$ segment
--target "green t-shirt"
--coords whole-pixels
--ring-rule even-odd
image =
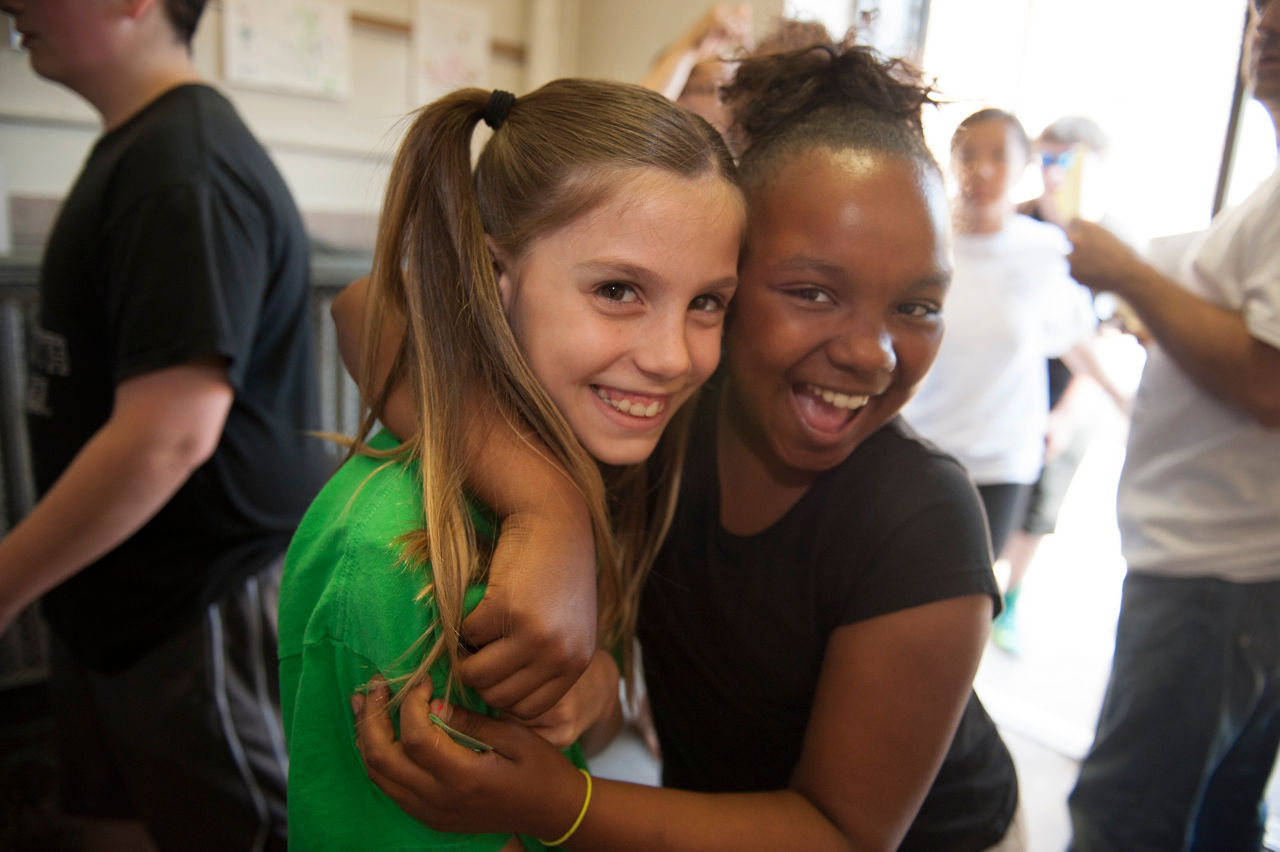
[[[402,558],[401,535],[420,526],[423,513],[417,468],[356,455],[341,467],[316,497],[300,524],[288,550],[279,604],[279,651],[282,706],[290,762],[288,784],[289,845],[292,850],[498,850],[510,837],[505,834],[465,835],[436,832],[406,814],[369,780],[356,747],[350,698],[378,672],[391,681],[412,671],[436,634],[433,630],[426,644],[416,644],[437,616],[432,599],[415,600],[427,580],[429,565],[406,566]],[[490,712],[472,691],[464,688],[453,700],[475,711]],[[442,696],[448,670],[448,658],[440,660],[431,671],[436,693]],[[385,430],[368,441],[375,450],[395,448],[397,440]],[[482,599],[484,586],[469,588],[465,604],[468,611]],[[492,530],[493,519],[478,510],[473,514],[480,530]],[[522,838],[527,850],[543,850],[538,840]],[[577,745],[568,752],[577,765],[584,765]]]

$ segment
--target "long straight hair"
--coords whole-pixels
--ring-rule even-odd
[[[628,674],[639,590],[673,513],[690,405],[678,412],[649,464],[603,469],[583,447],[528,366],[505,315],[487,238],[516,267],[535,241],[607,201],[621,177],[649,168],[692,179],[714,174],[734,183],[734,165],[721,139],[709,125],[655,93],[629,84],[570,79],[555,81],[517,99],[471,169],[472,133],[485,112],[491,93],[477,89],[462,89],[419,110],[396,155],[382,211],[366,311],[362,386],[374,403],[362,419],[360,436],[367,436],[394,383],[411,386],[420,428],[396,453],[420,468],[424,513],[422,527],[405,537],[403,555],[407,565],[431,565],[419,598],[433,597],[439,620],[435,640],[424,637],[426,653],[405,686],[421,683],[443,654],[457,671],[465,589],[485,577],[492,543],[477,534],[471,501],[464,491],[467,411],[478,400],[538,439],[587,500],[593,525],[598,571],[597,633],[604,645],[621,649]],[[377,388],[374,367],[386,312],[403,319],[405,332],[388,379]]]

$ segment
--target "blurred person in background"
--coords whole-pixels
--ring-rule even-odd
[[[962,462],[978,486],[988,520],[993,553],[999,554],[1012,529],[1020,520],[1043,463],[1049,405],[1045,358],[1062,354],[1092,335],[1096,324],[1090,294],[1069,277],[1066,256],[1069,246],[1060,228],[1017,214],[1011,193],[1029,162],[1032,147],[1023,127],[1014,114],[988,107],[969,116],[958,127],[951,141],[952,168],[958,186],[953,205],[955,267],[951,293],[945,309],[946,332],[934,366],[902,413],[916,430]]]
[[[1049,416],[1045,436],[1043,469],[1032,487],[1023,517],[1013,530],[998,557],[1009,566],[1004,592],[1004,609],[993,624],[992,639],[997,646],[1014,655],[1021,652],[1023,643],[1019,622],[1019,604],[1023,582],[1045,537],[1055,532],[1063,501],[1094,434],[1093,389],[1101,389],[1126,418],[1130,405],[1129,394],[1114,382],[1092,346],[1077,346],[1058,358],[1047,358]],[[1018,213],[1064,228],[1080,207],[1087,175],[1086,162],[1105,156],[1108,142],[1099,124],[1084,116],[1063,116],[1044,128],[1033,144],[1033,160],[1039,163],[1043,187],[1042,194],[1018,205]],[[1074,362],[1075,371],[1066,362]]]

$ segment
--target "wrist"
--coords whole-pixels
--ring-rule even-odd
[[[554,834],[554,839],[548,840],[540,838],[553,836],[550,832],[537,835],[544,846],[559,846],[566,842],[577,832],[585,818],[590,806],[594,786],[592,776],[584,769],[576,769],[579,782],[566,788],[577,793],[570,792],[565,801],[574,803],[571,810],[562,806],[555,809],[560,816],[560,824],[568,827],[559,829],[560,833]],[[566,820],[565,814],[571,814]]]
[[[1135,256],[1131,262],[1121,267],[1112,278],[1108,289],[1117,296],[1132,304],[1139,301],[1157,285],[1161,277],[1154,268]]]
[[[674,42],[672,46],[674,52],[678,55],[695,59],[700,58],[701,46],[704,41],[703,37],[699,34],[685,33]]]

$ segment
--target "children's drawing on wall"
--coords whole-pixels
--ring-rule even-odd
[[[418,0],[414,7],[413,32],[413,60],[409,90],[415,101],[414,106],[430,102],[457,88],[474,86],[488,88],[491,22],[489,9],[471,5],[433,0]]]
[[[227,83],[346,100],[350,89],[348,12],[344,4],[335,0],[278,0],[268,3],[245,0],[226,0],[222,3],[224,62]]]

